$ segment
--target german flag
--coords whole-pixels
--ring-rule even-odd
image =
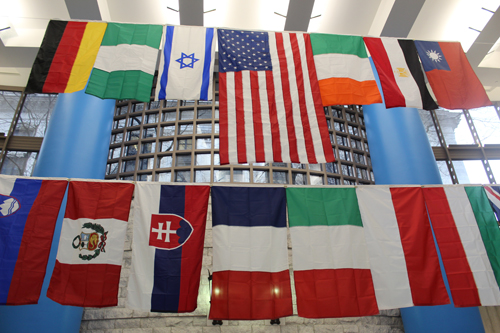
[[[38,53],[33,65],[29,79],[25,91],[28,93],[68,93],[78,91],[84,89],[95,61],[107,24],[100,22],[75,22],[51,20],[48,25],[45,35]]]

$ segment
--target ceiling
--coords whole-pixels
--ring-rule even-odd
[[[492,101],[500,101],[500,43],[496,43],[500,36],[500,0],[251,0],[34,0],[0,0],[0,87],[24,87],[44,33],[49,19],[75,20],[98,20],[120,22],[166,24],[199,25],[275,31],[305,31],[370,36],[382,36],[430,40],[444,40],[461,41],[470,63],[480,79]]]

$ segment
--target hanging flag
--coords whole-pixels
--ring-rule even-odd
[[[493,210],[498,218],[500,218],[500,186],[489,186],[485,185],[484,187],[489,201]]]
[[[203,251],[210,186],[191,186],[165,185],[150,183],[137,183],[134,201],[134,237],[132,247],[132,264],[128,287],[128,306],[135,309],[154,312],[191,312],[196,309],[203,255]]]
[[[184,100],[212,100],[212,95],[213,75],[215,52],[215,29],[195,26],[165,26],[163,32],[162,38],[164,45],[160,58],[159,72],[156,87],[155,96],[155,100],[175,99]]]
[[[451,303],[449,299],[442,277],[437,254],[428,218],[421,187],[414,187],[365,186],[356,188],[357,196],[365,234],[370,261],[370,265],[379,309],[389,309],[423,305],[438,305]]]
[[[294,281],[297,298],[297,309],[299,317],[312,318],[346,317],[375,315],[379,313],[373,284],[365,238],[355,188],[287,188],[286,191],[293,260]]]
[[[106,29],[107,23],[97,22],[70,22],[66,21],[50,20],[44,37],[36,58],[35,59],[25,91],[27,93],[70,93],[84,89],[93,66]]]
[[[85,93],[106,99],[134,99],[149,103],[162,32],[162,25],[108,23],[94,66],[87,88]]]
[[[311,33],[310,35],[312,48],[321,94],[322,101],[324,106],[337,105],[363,105],[383,102],[374,76],[362,37],[342,35]]]
[[[213,274],[211,304],[209,318],[220,320],[243,320],[274,319],[293,315],[287,247],[285,188],[212,187],[213,259]]]
[[[500,230],[482,187],[465,187],[460,185],[440,187],[430,187],[424,188],[425,199],[432,225],[440,251],[455,306],[460,307],[496,305],[500,305],[500,291],[498,282],[500,281],[500,259],[498,255],[500,251]]]
[[[320,95],[309,35],[301,33],[279,33],[218,29],[219,51],[220,129],[220,164],[229,164],[263,162],[323,163],[335,161]]]
[[[482,85],[471,66],[461,46],[460,42],[441,42],[415,41],[416,46],[430,85],[440,106],[449,109],[468,109],[492,105]]]
[[[133,183],[113,182],[70,181],[67,203],[55,265],[47,293],[47,297],[61,304],[85,307],[105,307],[117,305],[121,268],[127,224],[134,187]]]
[[[68,183],[66,180],[45,180],[30,178],[20,178],[8,176],[0,176],[0,305],[12,305],[37,304],[42,287],[51,246],[54,230],[61,203]]]
[[[386,108],[401,107],[411,107],[429,110],[439,108],[426,87],[424,75],[422,71],[414,41],[386,37],[380,38],[364,37],[364,40],[374,62],[381,84],[385,102]]]

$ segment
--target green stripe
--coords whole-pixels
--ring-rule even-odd
[[[472,207],[488,257],[495,275],[497,283],[500,287],[500,230],[494,214],[484,189],[482,186],[474,186],[472,187],[466,186],[465,189]]]
[[[132,24],[112,23],[108,23],[101,45],[112,46],[122,44],[128,44],[147,45],[154,48],[159,49],[163,27],[159,25]]]
[[[141,71],[116,71],[110,73],[94,68],[87,87],[86,93],[105,99],[136,99],[145,102],[149,102],[150,99],[153,81],[153,75],[148,74]]]
[[[363,38],[359,36],[353,36],[341,35],[327,34],[311,33],[310,35],[313,52],[314,55],[333,53],[347,54],[351,54],[359,56],[361,58],[368,58],[368,57],[364,43]]]
[[[356,195],[355,188],[287,188],[286,190],[289,221],[289,227],[302,226],[325,225],[329,226],[344,225],[350,225],[362,227],[362,223]]]

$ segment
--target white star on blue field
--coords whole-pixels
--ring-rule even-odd
[[[180,63],[180,68],[182,69],[187,67],[190,68],[194,68],[194,63],[198,61],[200,59],[195,58],[193,53],[189,55],[184,54],[186,53],[181,52],[181,58],[174,60]],[[190,59],[191,61],[186,64],[184,61],[184,59]]]

